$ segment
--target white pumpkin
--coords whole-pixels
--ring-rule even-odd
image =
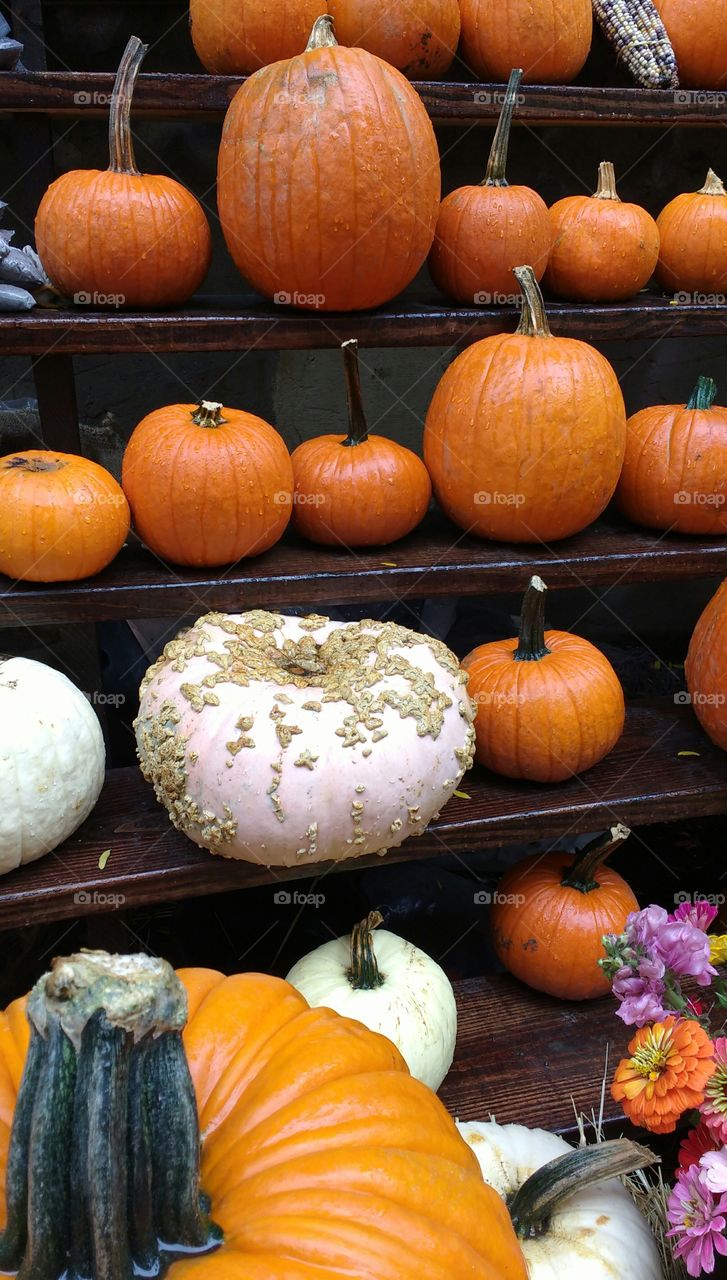
[[[105,748],[99,720],[87,699],[63,674],[39,662],[19,657],[0,659],[0,875],[48,854],[69,837],[91,812],[102,788],[105,770]]]
[[[286,978],[312,1006],[325,1006],[386,1036],[400,1051],[413,1075],[436,1092],[450,1069],[454,1054],[457,1028],[457,1011],[453,988],[441,967],[420,949],[385,929],[374,932],[383,919],[377,911],[354,929],[352,938],[345,937],[325,943],[296,963]]]
[[[663,1280],[661,1261],[651,1229],[623,1184],[613,1177],[585,1186],[587,1157],[582,1178],[583,1190],[576,1190],[555,1207],[542,1234],[520,1240],[531,1280]],[[514,1125],[500,1126],[493,1122],[458,1123],[459,1131],[476,1154],[485,1181],[507,1202],[538,1169],[577,1150],[551,1132]],[[605,1143],[601,1149],[602,1154],[619,1144]],[[643,1151],[632,1142],[621,1145]],[[591,1146],[578,1154],[600,1150]],[[630,1168],[640,1167],[635,1161]]]
[[[422,830],[449,798],[474,757],[473,713],[457,659],[442,643],[389,622],[334,623],[324,617],[288,618],[258,610],[237,616],[210,613],[169,644],[142,682],[140,712],[135,724],[141,768],[176,827],[213,853],[272,866],[294,866],[383,852]]]

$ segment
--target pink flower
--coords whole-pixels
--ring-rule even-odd
[[[727,1150],[705,1152],[700,1159],[700,1167],[702,1171],[702,1179],[706,1187],[714,1194],[722,1194],[727,1193]]]
[[[671,917],[671,921],[685,922],[706,933],[718,914],[718,907],[702,899],[698,899],[695,903],[684,902],[677,907]]]
[[[727,1038],[719,1037],[714,1040],[714,1057],[716,1069],[706,1086],[704,1100],[700,1108],[704,1121],[719,1143],[727,1143]]]
[[[616,1015],[627,1025],[642,1027],[651,1022],[662,1021],[667,1015],[662,1003],[665,991],[664,983],[659,980],[651,980],[638,976],[629,966],[625,966],[615,974],[613,982],[613,993],[621,1003]]]
[[[684,1262],[689,1276],[698,1277],[704,1272],[713,1273],[715,1265],[715,1251],[723,1256],[727,1255],[727,1240],[723,1234],[727,1225],[727,1195],[720,1195],[718,1200],[704,1183],[705,1174],[698,1165],[693,1165],[686,1171],[680,1171],[668,1201],[668,1218],[671,1228],[667,1235],[678,1239],[674,1249],[674,1256]]]
[[[672,922],[665,925],[660,931],[653,947],[654,952],[672,972],[679,976],[693,976],[701,986],[708,986],[717,972],[710,962],[710,943],[705,933],[688,923]]]
[[[642,947],[646,952],[651,952],[662,928],[669,923],[669,916],[665,909],[655,904],[636,913],[632,913],[627,917],[626,928],[626,935],[631,946],[636,947]]]
[[[703,1155],[709,1152],[716,1152],[718,1144],[711,1131],[702,1120],[698,1126],[690,1130],[686,1137],[681,1141],[679,1151],[679,1168],[685,1170],[699,1163]]]

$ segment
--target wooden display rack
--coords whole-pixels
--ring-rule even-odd
[[[496,546],[461,535],[440,516],[432,515],[414,534],[385,552],[355,554],[302,545],[291,535],[267,554],[217,574],[165,567],[138,546],[128,547],[104,573],[86,582],[45,586],[13,584],[0,577],[0,627],[198,614],[209,609],[323,604],[521,591],[530,573],[540,572],[552,587],[663,581],[727,572],[727,540],[656,536],[609,516],[556,548]],[[72,357],[81,354],[335,347],[355,335],[363,346],[447,345],[480,338],[516,324],[515,309],[452,308],[438,298],[399,300],[375,313],[342,316],[295,314],[249,297],[209,299],[169,314],[38,312],[0,316],[0,353],[32,356],[45,443],[52,448],[80,451]],[[422,837],[387,855],[396,862],[553,836],[562,831],[592,831],[618,820],[634,825],[727,812],[727,756],[708,743],[690,709],[670,702],[631,704],[624,739],[610,756],[586,776],[552,788],[518,784],[473,770],[463,784],[469,799],[454,798]],[[494,1112],[499,1120],[543,1125],[566,1132],[575,1128],[571,1094],[584,1106],[597,1106],[612,1018],[611,1004],[565,1005],[527,990],[505,976],[458,983],[461,1029],[457,1060],[441,1094],[453,1112],[467,1119]],[[111,770],[95,813],[55,855],[0,879],[0,929],[103,911],[93,894],[123,895],[126,907],[293,879],[302,872],[213,859],[174,830],[137,769]],[[49,117],[106,112],[77,102],[78,91],[110,95],[113,75],[44,71],[41,0],[13,0],[17,37],[25,42],[27,73],[0,73],[0,112],[11,112],[39,194],[53,177]],[[723,111],[708,101],[684,104],[673,91],[525,86],[517,120],[533,125],[723,126]],[[661,296],[642,295],[627,306],[548,305],[552,332],[591,340],[726,335],[727,307],[674,305]],[[241,80],[203,75],[141,75],[135,95],[135,115],[221,118]],[[500,112],[501,86],[430,82],[416,85],[434,121],[452,126],[492,123]],[[529,1056],[535,1042],[557,1046],[557,1063],[540,1063],[535,1078]],[[624,1128],[618,1109],[607,1103],[606,1126]],[[378,863],[376,858],[342,864],[341,871]],[[109,847],[114,853],[102,872],[98,858]],[[500,1065],[483,1081],[482,1062]],[[647,778],[638,766],[648,752]]]

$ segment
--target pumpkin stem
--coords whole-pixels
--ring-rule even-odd
[[[717,384],[713,378],[701,375],[693,392],[685,407],[690,410],[712,410],[717,394]]]
[[[209,429],[216,428],[228,422],[222,415],[223,406],[219,403],[202,400],[195,411],[190,415],[194,424]]]
[[[373,939],[373,931],[383,923],[383,917],[379,911],[371,911],[367,917],[353,928],[351,940],[351,964],[347,976],[354,990],[373,990],[384,985],[385,979],[380,973],[374,950]]]
[[[514,652],[514,661],[538,661],[550,653],[545,642],[545,606],[547,586],[539,576],[533,576],[524,595],[521,614],[518,646]]]
[[[336,38],[334,20],[331,15],[323,15],[317,19],[314,25],[305,52],[328,47],[335,47],[339,44]]]
[[[513,1196],[508,1205],[515,1231],[520,1239],[534,1238],[545,1233],[554,1211],[576,1193],[590,1186],[608,1179],[623,1176],[659,1163],[661,1159],[648,1149],[627,1139],[622,1138],[576,1149],[548,1163],[536,1171]]]
[[[130,123],[130,116],[134,89],[141,65],[148,49],[136,36],[132,36],[127,44],[118,69],[112,96],[109,121],[109,150],[110,156],[109,171],[134,175],[138,175],[139,171],[136,166]]]
[[[700,189],[699,194],[703,194],[715,196],[722,196],[727,195],[724,184],[710,167],[704,187]]]
[[[188,1014],[185,990],[168,963],[146,956],[111,956],[104,952],[87,951],[55,962],[32,990],[26,1009],[32,1034],[11,1132],[6,1181],[7,1226],[0,1236],[0,1270],[18,1271],[29,1280],[130,1280],[140,1274],[159,1276],[180,1256],[209,1252],[221,1243],[220,1230],[209,1222],[199,1188],[199,1129],[194,1091],[180,1035]]]
[[[595,877],[598,870],[614,850],[620,846],[631,834],[630,829],[621,823],[611,827],[606,836],[598,836],[582,849],[571,867],[565,870],[560,886],[572,888],[586,894],[600,887]]]
[[[599,166],[598,181],[598,186],[593,198],[608,200],[616,202],[621,202],[617,192],[614,166],[612,162],[601,162]]]
[[[368,440],[368,427],[363,404],[358,355],[358,340],[352,339],[342,343],[344,359],[348,405],[349,423],[349,435],[341,442],[344,447],[351,447],[364,443]]]
[[[485,177],[481,186],[507,187],[506,172],[507,160],[513,115],[523,74],[522,69],[514,69],[511,73],[491,149]]]
[[[62,459],[50,456],[29,458],[21,455],[16,455],[4,462],[4,467],[8,470],[17,470],[32,473],[55,472],[61,470],[68,464]]]
[[[552,336],[546,314],[543,296],[537,281],[532,267],[526,265],[514,268],[513,273],[517,280],[523,296],[522,313],[520,323],[516,332],[523,336],[544,338]]]

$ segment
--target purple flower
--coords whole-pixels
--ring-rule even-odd
[[[702,1181],[709,1191],[715,1194],[727,1194],[727,1147],[719,1151],[707,1152],[700,1158],[699,1165],[702,1172]]]
[[[715,1265],[715,1251],[723,1256],[727,1255],[727,1240],[724,1235],[727,1224],[727,1195],[714,1196],[705,1182],[705,1175],[699,1165],[692,1165],[687,1171],[680,1171],[668,1202],[668,1218],[671,1228],[667,1235],[677,1238],[673,1254],[685,1263],[689,1276],[697,1277],[704,1273],[713,1273]]]
[[[688,923],[705,933],[718,915],[718,907],[704,900],[699,899],[694,903],[685,902],[679,905],[670,918],[673,921]]]
[[[636,913],[632,913],[627,917],[626,928],[626,936],[630,945],[634,947],[641,947],[648,953],[653,950],[659,934],[662,928],[669,923],[669,917],[666,909],[653,905]]]
[[[627,965],[616,973],[613,983],[613,994],[622,1002],[616,1014],[627,1025],[642,1027],[651,1022],[660,1021],[668,1015],[662,1004],[665,991],[664,983],[658,979],[649,979],[639,976]]]
[[[708,986],[717,972],[710,962],[710,943],[705,933],[691,924],[679,922],[671,922],[662,927],[656,940],[654,952],[672,972],[680,976],[693,976],[700,986]]]

